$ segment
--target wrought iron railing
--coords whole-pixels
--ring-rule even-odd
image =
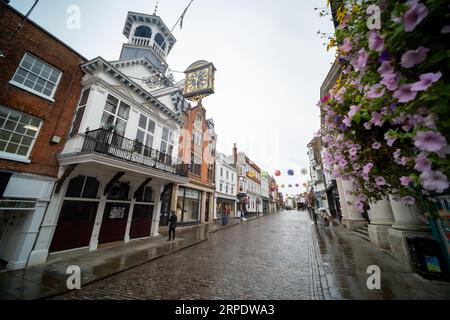
[[[138,141],[126,138],[112,131],[104,129],[98,129],[96,130],[86,132],[82,149],[82,152],[94,152],[110,156],[119,159],[128,161],[145,166],[161,170],[167,172],[185,177],[187,178],[188,166],[167,154],[161,152],[144,145]]]

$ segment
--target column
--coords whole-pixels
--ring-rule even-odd
[[[159,226],[161,207],[162,203],[161,198],[161,193],[162,195],[164,188],[164,185],[154,187],[155,193],[154,209],[151,228],[151,236],[158,236],[159,234]]]
[[[217,220],[217,196],[214,196],[214,202],[213,207],[214,205],[213,212],[213,222],[216,218]]]
[[[65,193],[65,189],[61,190],[59,194],[54,194],[49,204],[42,223],[33,251],[31,251],[30,256],[28,260],[28,266],[46,263],[49,254],[49,250],[51,243],[57,224],[61,207],[63,202],[63,196]]]
[[[389,249],[388,230],[394,222],[394,217],[389,199],[387,198],[370,204],[370,208],[369,212],[372,218],[368,228],[369,237],[372,243],[381,248],[385,249]]]
[[[104,212],[106,204],[107,196],[102,194],[100,201],[98,206],[91,238],[89,247],[89,251],[93,251],[97,250],[98,246],[98,241],[102,223],[103,219]],[[104,190],[104,187],[102,183],[101,186],[100,190]]]
[[[407,271],[413,271],[414,268],[410,258],[409,247],[406,238],[417,237],[423,237],[432,238],[430,227],[425,222],[421,220],[420,216],[425,220],[423,213],[419,207],[415,205],[410,207],[406,206],[402,202],[391,198],[390,202],[392,209],[395,222],[388,231],[388,237],[390,248],[394,256],[402,265]]]
[[[203,225],[205,222],[205,216],[206,202],[206,198],[207,194],[206,191],[202,191],[201,194],[201,204],[200,217],[200,221]]]
[[[214,223],[214,217],[215,201],[216,197],[215,197],[214,193],[209,193],[209,215],[210,215],[209,219],[209,223]]]
[[[348,215],[347,212],[347,206],[345,198],[345,193],[342,184],[342,179],[340,178],[338,178],[336,179],[338,192],[339,196],[339,200],[342,213],[342,219],[346,219]]]
[[[176,212],[177,207],[177,203],[178,195],[179,185],[175,184],[174,184],[172,188],[171,208],[172,211]],[[178,218],[181,219],[181,217]]]
[[[343,218],[343,222],[344,226],[350,229],[357,229],[367,225],[368,223],[366,219],[362,215],[354,206],[355,201],[355,197],[349,193],[354,190],[353,189],[351,182],[342,180],[342,185],[344,193],[346,205],[346,217]]]
[[[126,243],[130,241],[130,231],[133,215],[134,207],[136,200],[133,198],[130,205],[128,217],[125,234],[124,242]]]

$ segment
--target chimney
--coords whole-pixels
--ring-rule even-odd
[[[233,154],[234,164],[236,167],[237,163],[237,145],[238,144],[234,143],[233,148]]]

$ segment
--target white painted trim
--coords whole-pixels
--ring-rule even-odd
[[[15,154],[4,152],[0,152],[0,159],[4,159],[14,161],[25,163],[31,163],[31,161],[28,157],[24,156],[19,156]]]
[[[64,165],[86,163],[91,162],[98,163],[122,169],[126,171],[130,171],[145,175],[149,175],[161,179],[184,185],[188,182],[187,178],[183,177],[156,169],[149,168],[123,160],[108,157],[100,154],[92,153],[86,154],[65,155],[57,157],[61,165]]]
[[[9,83],[10,84],[24,90],[29,92],[40,97],[52,102],[54,102],[56,101],[52,98],[54,94],[52,94],[52,97],[47,96],[26,86],[22,84],[16,82],[12,80],[10,80]]]

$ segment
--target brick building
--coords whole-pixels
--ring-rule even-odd
[[[215,163],[217,135],[214,130],[214,123],[212,119],[206,119],[206,109],[200,103],[196,106],[188,109],[185,122],[180,139],[180,144],[179,155],[182,159],[183,164],[188,165],[188,179],[189,183],[185,186],[175,186],[176,191],[177,209],[180,223],[199,223],[211,222],[214,209],[215,171]]]
[[[80,65],[85,62],[85,58],[32,21],[24,19],[23,15],[4,2],[0,1],[0,88],[0,260],[9,268],[20,268],[26,265],[59,173],[59,166],[56,156],[62,150],[71,126],[73,116],[80,94],[80,81],[83,75]],[[23,22],[22,28],[17,27]]]

